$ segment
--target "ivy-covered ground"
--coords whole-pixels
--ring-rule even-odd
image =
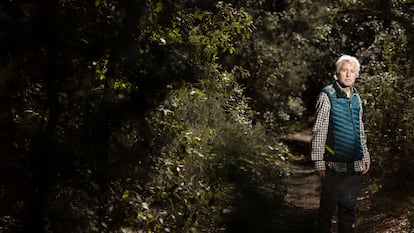
[[[284,201],[281,218],[284,222],[281,225],[280,232],[292,233],[301,232],[316,232],[316,218],[319,201],[320,182],[318,177],[314,175],[312,164],[309,158],[310,141],[311,137],[309,132],[285,136],[283,140],[289,145],[293,155],[290,159],[289,164],[291,171],[291,175],[286,180],[287,190],[287,194]],[[413,203],[405,201],[398,192],[392,194],[381,191],[377,186],[373,184],[374,177],[371,174],[364,177],[364,184],[358,201],[357,218],[357,231],[367,233],[414,233],[414,221],[413,217],[414,207]],[[334,233],[337,233],[335,218],[334,220]]]

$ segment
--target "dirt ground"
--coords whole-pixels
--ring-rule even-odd
[[[287,194],[284,201],[285,207],[289,207],[286,216],[287,225],[291,226],[288,231],[280,231],[283,232],[316,232],[316,217],[319,204],[320,181],[318,177],[314,175],[313,165],[309,158],[310,152],[310,132],[286,135],[282,140],[288,145],[293,155],[289,160],[289,164],[291,171],[290,177],[286,179],[287,189]],[[407,204],[398,199],[398,195],[392,197],[387,195],[381,194],[376,187],[370,183],[374,178],[367,174],[363,179],[364,183],[358,200],[357,215],[357,232],[372,233],[414,233],[414,221],[413,217],[414,209],[414,204]],[[334,228],[333,233],[337,233],[336,224],[336,219],[333,220]]]

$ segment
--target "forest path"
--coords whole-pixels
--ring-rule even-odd
[[[302,133],[296,133],[283,136],[281,139],[289,148],[292,155],[289,159],[288,164],[290,175],[285,180],[287,191],[284,201],[281,219],[282,218],[287,226],[282,232],[292,233],[307,232],[311,233],[316,232],[316,220],[319,203],[320,182],[318,177],[314,174],[313,165],[310,159],[310,146],[311,136],[310,132],[306,132]]]

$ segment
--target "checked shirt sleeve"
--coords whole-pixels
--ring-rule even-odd
[[[326,170],[324,159],[325,147],[326,140],[328,131],[329,123],[330,110],[331,106],[329,98],[326,93],[322,92],[319,95],[316,105],[316,120],[314,126],[312,130],[313,136],[311,144],[311,158],[313,162],[314,160],[315,166],[315,170]]]
[[[363,153],[362,162],[370,162],[370,155],[367,146],[367,141],[364,126],[362,118],[363,114],[362,101],[360,101],[360,115],[359,113],[360,121],[360,134],[361,142]]]

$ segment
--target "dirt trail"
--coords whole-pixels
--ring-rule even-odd
[[[295,134],[291,135],[288,135],[284,140],[290,147],[291,152],[295,155],[291,157],[289,166],[291,171],[291,175],[288,179],[288,187],[287,194],[285,198],[286,203],[293,205],[299,208],[303,208],[305,210],[314,210],[318,208],[319,204],[319,191],[320,185],[319,178],[314,175],[313,165],[309,158],[310,136],[305,134]]]
[[[319,205],[319,193],[320,185],[319,178],[314,175],[313,165],[309,158],[310,150],[310,142],[311,138],[310,133],[298,133],[284,136],[281,140],[288,145],[293,156],[289,158],[289,166],[291,174],[286,180],[287,193],[284,200],[285,205],[286,217],[285,219],[288,227],[285,232],[293,233],[306,232],[312,233],[316,231],[316,218]]]

